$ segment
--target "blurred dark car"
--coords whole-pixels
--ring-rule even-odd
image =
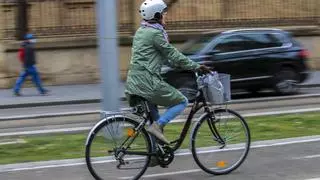
[[[306,62],[308,59],[308,51],[297,41],[291,36],[289,32],[277,29],[244,29],[240,30],[232,30],[219,33],[205,33],[187,42],[181,49],[182,53],[188,56],[194,61],[214,67],[215,71],[222,73],[226,73],[231,75],[231,88],[233,92],[236,89],[243,89],[253,93],[265,88],[272,88],[277,92],[283,94],[292,94],[298,92],[297,84],[301,83],[307,79],[308,75],[308,68]],[[176,69],[169,68],[168,66],[164,66],[161,72],[164,79],[170,84],[179,89],[185,94],[187,94],[186,90],[196,89],[196,81],[193,73]]]

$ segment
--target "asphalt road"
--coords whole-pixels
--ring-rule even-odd
[[[235,171],[228,175],[218,176],[214,176],[206,173],[199,169],[190,154],[177,156],[169,168],[164,169],[159,167],[149,168],[141,179],[166,180],[193,180],[197,179],[206,180],[252,180],[319,180],[320,176],[319,166],[320,168],[320,136],[316,136],[313,140],[303,142],[299,140],[282,141],[264,142],[257,144],[253,144],[247,160]],[[35,164],[27,166],[23,165],[7,166],[0,166],[0,179],[5,180],[89,180],[93,179],[89,173],[83,159],[78,160],[58,162],[54,165],[44,164]],[[115,174],[111,172],[106,179],[110,180],[115,179],[126,179],[128,176],[124,170],[119,173]]]

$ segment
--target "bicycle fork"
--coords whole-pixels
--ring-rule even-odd
[[[221,147],[218,149],[222,149],[224,148],[226,144],[225,140],[221,137],[215,125],[216,121],[216,118],[214,117],[212,117],[212,112],[211,114],[210,112],[209,117],[207,121],[209,128],[214,137],[214,140],[218,142],[220,145],[221,143]]]

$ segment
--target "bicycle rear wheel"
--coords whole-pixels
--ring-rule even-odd
[[[139,126],[138,122],[123,116],[119,115],[117,116],[109,117],[99,122],[90,132],[86,144],[86,151],[85,153],[87,166],[91,174],[95,179],[99,180],[126,179],[131,179],[135,180],[140,178],[146,170],[150,161],[150,154],[152,150],[152,146],[150,138],[145,129],[138,131],[135,129]]]
[[[192,153],[195,160],[201,169],[208,173],[216,175],[228,174],[238,168],[243,163],[247,156],[250,148],[250,141],[251,141],[249,128],[244,118],[234,111],[226,109],[217,109],[211,114],[207,113],[200,117],[200,120],[195,125],[192,134],[191,143]]]

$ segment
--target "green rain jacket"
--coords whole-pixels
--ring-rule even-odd
[[[142,97],[154,104],[167,107],[181,103],[185,100],[185,96],[179,91],[164,81],[160,75],[162,64],[168,64],[173,67],[178,67],[187,70],[194,70],[201,66],[182,54],[173,46],[167,42],[161,30],[149,27],[140,27],[137,31],[133,39],[132,56],[127,77],[126,87],[125,92],[130,101],[130,95],[137,95]]]

